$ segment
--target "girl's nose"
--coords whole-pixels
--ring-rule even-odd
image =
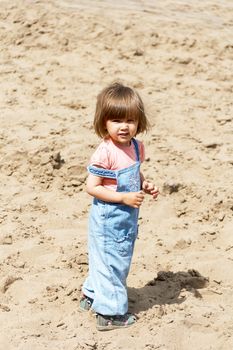
[[[128,123],[124,122],[122,122],[121,127],[123,129],[127,129],[128,127]]]

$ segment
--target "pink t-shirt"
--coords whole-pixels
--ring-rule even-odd
[[[100,144],[97,148],[92,156],[90,161],[90,165],[98,166],[99,167],[110,170],[118,170],[129,167],[135,163],[137,159],[135,147],[132,141],[130,146],[126,146],[114,143],[111,138],[105,138]],[[103,178],[103,186],[112,190],[116,190],[117,186],[115,179]],[[145,158],[145,152],[143,143],[137,140],[139,148],[140,157],[140,161],[143,162]]]

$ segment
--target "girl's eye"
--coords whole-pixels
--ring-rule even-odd
[[[124,121],[121,119],[113,119],[112,122],[115,123],[121,123]],[[126,122],[129,123],[135,123],[135,119],[127,119]]]

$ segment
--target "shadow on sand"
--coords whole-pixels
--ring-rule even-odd
[[[140,288],[128,288],[129,306],[130,311],[136,313],[150,309],[153,305],[180,304],[185,301],[185,297],[181,295],[181,291],[185,290],[191,292],[194,296],[198,298],[203,298],[198,290],[198,289],[205,288],[208,284],[208,278],[202,276],[198,271],[194,270],[189,270],[186,272],[170,272],[160,271],[157,276],[157,277],[147,283],[144,287]]]

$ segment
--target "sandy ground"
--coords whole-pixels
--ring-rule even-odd
[[[0,200],[0,350],[7,350],[90,350],[141,349],[182,350],[233,350],[233,225],[232,221],[233,203],[233,130],[232,126],[233,114],[233,5],[231,0],[184,1],[176,0],[110,2],[106,1],[28,1],[0,1]],[[86,166],[89,158],[99,141],[93,131],[92,124],[96,94],[107,84],[115,80],[120,80],[135,87],[143,97],[152,127],[149,133],[140,136],[146,147],[146,159],[142,170],[161,190],[162,194],[156,203],[147,197],[140,212],[140,232],[128,281],[130,310],[138,315],[138,323],[132,328],[102,333],[96,331],[94,315],[80,312],[78,308],[81,285],[87,273],[87,220],[91,199],[85,192]]]

